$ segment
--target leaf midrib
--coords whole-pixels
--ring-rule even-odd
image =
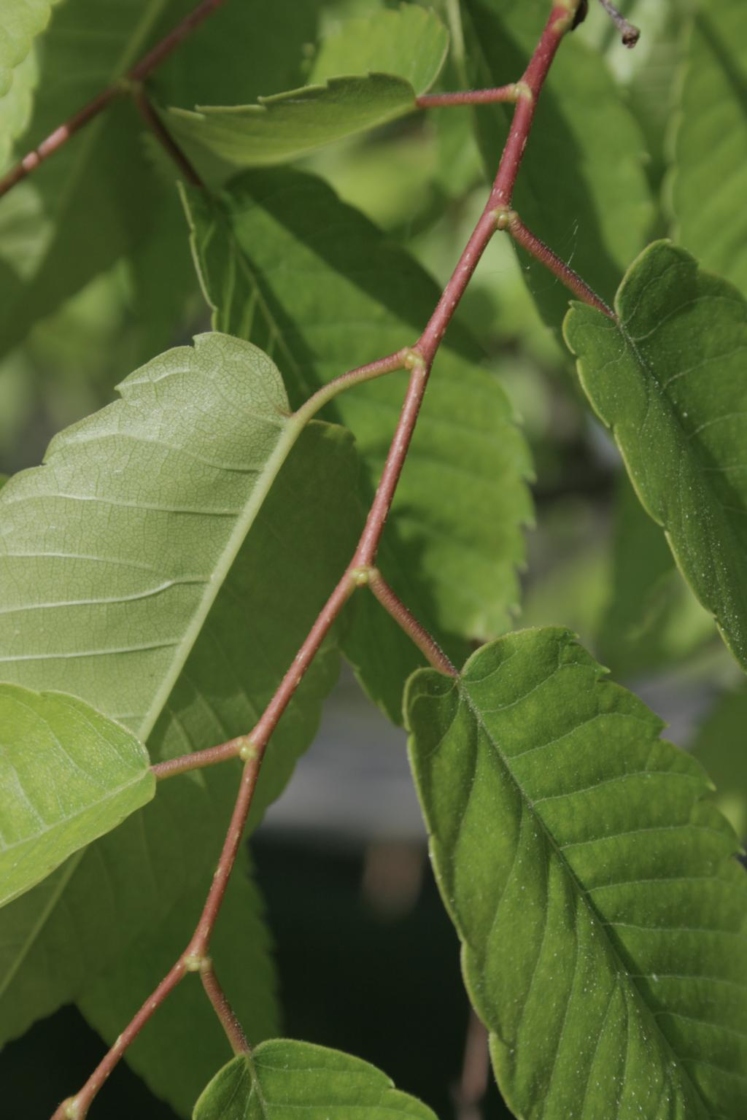
[[[587,894],[582,884],[563,855],[563,850],[559,848],[553,835],[510,767],[509,761],[483,720],[480,710],[473,702],[465,678],[460,676],[456,683],[459,693],[479,727],[499,757],[503,769],[531,815],[537,823],[564,871],[581,900],[610,955],[621,967],[616,974],[616,979],[626,984],[632,989],[633,997],[642,1007],[647,1020],[651,1022],[664,1050],[670,1055],[680,1078],[685,1081],[694,1099],[700,1107],[703,1116],[710,1120],[710,1114],[687,1070],[683,1069],[678,1055],[673,1049],[644,998],[643,994],[631,978],[627,964],[621,957],[609,933],[611,927],[603,921]],[[559,662],[551,674],[542,680],[543,685],[564,668]]]

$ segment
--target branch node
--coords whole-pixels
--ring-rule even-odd
[[[491,212],[492,214],[496,230],[501,231],[508,230],[518,217],[518,213],[509,207],[500,207]]]
[[[415,347],[405,349],[403,356],[403,367],[411,371],[417,368],[424,369],[426,365],[424,357]]]
[[[514,83],[513,87],[515,99],[518,103],[521,99],[525,99],[531,103],[534,101],[534,93],[529,84],[523,80],[518,81],[520,82]]]
[[[348,573],[350,579],[353,583],[355,587],[361,587],[368,586],[378,574],[377,569],[368,564],[351,568]]]
[[[211,958],[199,950],[195,950],[185,954],[182,959],[183,967],[186,972],[195,973],[202,972],[211,967]]]
[[[238,751],[238,756],[242,762],[256,761],[259,757],[260,753],[258,745],[256,744],[251,735],[246,735]]]

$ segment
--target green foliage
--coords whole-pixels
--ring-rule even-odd
[[[307,1120],[323,1115],[328,1120],[345,1120],[353,1113],[361,1120],[384,1120],[394,1116],[415,1120],[435,1120],[433,1113],[418,1101],[394,1089],[388,1078],[373,1066],[349,1055],[305,1043],[276,1039],[259,1047],[250,1055],[239,1055],[218,1074],[199,1099],[194,1111],[194,1120],[286,1120],[292,1117]]]
[[[626,475],[620,475],[612,559],[613,564],[610,591],[600,623],[597,637],[602,661],[615,673],[628,676],[679,663],[710,639],[714,631],[712,618],[699,604],[678,571],[664,535],[642,507]]]
[[[747,43],[743,4],[738,0],[712,0],[696,14],[687,44],[684,79],[681,88],[670,194],[678,239],[701,260],[703,266],[734,282],[747,297],[747,213],[743,204],[747,191]]]
[[[9,649],[18,613],[30,620],[23,633],[30,644],[12,667],[17,680],[26,685],[39,674],[40,652],[52,653],[45,677],[61,688],[63,680],[108,714],[121,702],[123,677],[141,672],[137,708],[117,711],[146,740],[155,761],[205,747],[246,731],[271,695],[352,549],[356,512],[353,489],[356,466],[345,434],[316,424],[307,429],[244,541],[268,483],[258,451],[275,452],[274,474],[293,437],[291,421],[281,415],[285,397],[271,363],[247,343],[212,335],[162,357],[124,384],[125,399],[60,437],[47,466],[17,476],[1,493],[13,513],[13,546],[7,549],[3,648]],[[79,992],[148,930],[157,953],[160,924],[176,906],[189,907],[204,899],[235,790],[235,776],[221,769],[163,788],[149,810],[18,901],[6,913],[0,959],[0,1034],[7,1039]],[[319,702],[335,681],[338,661],[331,648],[314,666],[280,728],[256,796],[253,824],[282,788],[317,727]],[[117,616],[112,589],[138,603],[147,589],[164,585],[159,597],[175,595],[164,614],[145,598],[151,626],[169,626],[169,642],[182,635],[175,647],[155,635],[128,654],[129,609]],[[86,516],[57,520],[60,536],[55,540],[38,510],[71,501],[76,488]],[[147,451],[139,477],[116,469],[117,448],[125,460],[137,442]],[[321,529],[324,538],[300,573],[288,543],[314,539]],[[59,959],[50,983],[40,988],[36,980],[40,962],[55,953]],[[72,938],[94,899],[100,899],[96,927]],[[176,512],[167,513],[169,478],[180,494]],[[92,451],[98,438],[106,447],[107,474]],[[113,508],[134,527],[114,534]],[[226,969],[229,976],[243,967],[239,944]],[[208,533],[193,532],[204,517],[215,517]],[[48,632],[58,633],[58,647],[46,649]],[[258,444],[244,439],[253,421]],[[32,568],[24,559],[32,547],[38,559]],[[194,622],[196,608],[207,616],[198,628]],[[247,624],[236,628],[237,611]]]
[[[658,737],[663,724],[630,693],[602,680],[602,670],[565,630],[536,630],[509,635],[473,655],[457,682],[425,669],[411,678],[407,700],[412,764],[429,831],[431,852],[443,897],[463,942],[463,965],[472,1000],[491,1032],[491,1052],[500,1086],[515,1114],[547,1118],[743,1116],[746,1103],[747,1020],[745,1016],[747,880],[733,857],[737,841],[729,825],[705,799],[710,786],[700,765]]]
[[[415,110],[415,96],[426,91],[436,79],[446,52],[448,35],[436,16],[412,5],[405,5],[398,11],[382,11],[370,20],[348,23],[340,33],[325,40],[310,76],[310,84],[304,88],[259,99],[259,104],[224,107],[206,106],[192,112],[172,108],[164,119],[171,132],[210,181],[221,181],[240,168],[269,166],[294,160],[323,145],[387,123]]]
[[[213,327],[251,340],[272,354],[282,369],[292,402],[300,402],[318,387],[376,353],[394,352],[411,342],[437,300],[437,287],[414,260],[387,240],[359,214],[344,206],[321,181],[297,171],[248,172],[233,180],[220,208],[204,202],[196,192],[187,197],[195,251],[205,292],[214,310]],[[465,331],[451,328],[448,345],[439,354],[385,539],[388,547],[379,564],[394,589],[458,659],[463,656],[454,636],[485,639],[505,630],[518,595],[515,569],[523,559],[522,525],[531,520],[531,507],[524,480],[530,469],[525,445],[498,380],[482,367],[485,355]],[[365,497],[380,473],[405,388],[400,375],[373,381],[337,398],[327,414],[353,430],[366,468]],[[404,674],[416,667],[411,655],[399,655],[402,634],[385,635],[372,644],[366,635],[351,634],[351,654],[366,686],[392,717],[399,720]],[[381,641],[395,649],[381,657]]]
[[[638,493],[649,514],[663,527],[677,562],[701,603],[711,611],[730,648],[743,666],[747,666],[747,588],[745,564],[747,497],[743,459],[745,403],[743,355],[747,341],[747,305],[731,285],[698,269],[697,263],[686,251],[658,242],[645,251],[629,270],[616,298],[619,325],[589,307],[575,306],[566,320],[566,338],[577,357],[581,382],[599,416],[612,431]]]
[[[52,7],[57,0],[8,0],[3,12],[3,23],[0,29],[0,97],[5,96],[11,89],[16,76],[14,72],[25,60],[31,50],[34,38],[42,32],[50,19]]]
[[[0,842],[0,905],[5,904],[41,881],[72,854],[115,826],[154,796],[155,784],[146,750],[131,733],[72,696],[50,692],[39,693],[13,685],[0,685],[0,799],[3,827]]]
[[[0,351],[13,351],[0,373],[0,487],[0,901],[0,1042],[71,1001],[113,1049],[138,1009],[157,1010],[125,1057],[153,1093],[186,1119],[435,1117],[366,1062],[323,1047],[330,1009],[295,1016],[282,942],[276,972],[270,928],[245,844],[311,742],[344,657],[393,723],[405,721],[438,884],[460,940],[468,995],[488,1031],[497,1080],[514,1115],[540,1120],[743,1120],[747,1103],[747,884],[731,825],[745,836],[745,696],[728,651],[747,669],[747,493],[745,489],[745,41],[740,0],[630,0],[624,12],[643,26],[641,47],[626,53],[600,4],[559,45],[530,125],[529,102],[417,112],[420,93],[518,82],[534,83],[544,59],[535,52],[550,0],[257,0],[216,5],[165,41],[196,0],[65,1],[6,0],[0,32],[0,171],[54,133],[60,148],[0,200]],[[581,386],[558,343],[570,296],[560,281],[498,234],[475,272],[458,255],[493,230],[480,164],[494,176],[514,113],[514,156],[526,145],[511,203],[533,232],[617,310],[613,319],[576,303],[564,321]],[[238,759],[192,769],[192,754],[240,738],[243,756],[262,764],[247,816],[234,818],[237,864],[208,942],[192,935],[235,850],[223,846],[241,778]],[[563,626],[570,621],[605,662],[678,717],[697,707],[694,758],[659,739],[662,722],[604,672]],[[339,376],[393,354],[404,368],[330,392],[316,422],[305,402]],[[402,866],[382,885],[376,844],[362,883],[365,901],[415,890]],[[203,949],[252,1047],[239,1055],[228,1009],[205,998]],[[117,97],[73,136],[58,128],[114,82]],[[304,927],[297,940],[318,991],[349,982],[343,966],[326,983]],[[457,1107],[466,1114],[479,1051],[478,1033],[470,1034]],[[417,346],[439,346],[416,422]],[[373,1031],[382,1013],[364,977],[349,994]],[[331,958],[345,924],[314,896]],[[136,87],[126,77],[152,46],[172,47]],[[179,958],[189,972],[161,1007],[156,987]],[[375,566],[402,602],[377,602]],[[35,1117],[3,1089],[3,1114]],[[510,634],[523,597],[532,630]],[[454,1073],[435,1069],[434,1100]],[[407,1060],[418,1084],[417,1028]],[[716,619],[729,647],[709,643]],[[292,1001],[285,1028],[277,990]]]

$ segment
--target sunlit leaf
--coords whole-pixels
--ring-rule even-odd
[[[209,178],[222,179],[238,168],[269,166],[294,160],[325,144],[386,123],[415,110],[415,97],[426,90],[436,78],[446,54],[448,33],[434,14],[414,5],[403,5],[399,10],[377,12],[368,19],[347,22],[339,33],[324,41],[307,87],[263,98],[255,105],[201,106],[196,110],[170,109],[164,118],[171,132]]]
[[[698,269],[697,262],[685,251],[662,241],[647,248],[630,269],[615,299],[619,324],[586,306],[574,305],[564,326],[569,346],[578,357],[579,378],[596,411],[612,431],[640,499],[651,517],[664,529],[678,565],[701,603],[712,613],[735,657],[747,667],[747,471],[743,454],[747,432],[747,381],[744,375],[744,356],[747,349],[747,305],[733,286]]]
[[[34,38],[44,30],[50,18],[52,8],[58,0],[4,0],[0,33],[0,98],[9,92],[14,81],[14,70],[22,64],[31,50]]]
[[[414,1098],[396,1090],[385,1074],[366,1062],[341,1052],[302,1042],[274,1039],[260,1046],[249,1055],[237,1057],[220,1071],[201,1096],[194,1110],[194,1120],[318,1120],[348,1120],[353,1115],[359,1120],[389,1120],[399,1116],[404,1120],[436,1120],[431,1110]]]
[[[3,674],[27,685],[42,676],[53,686],[76,692],[135,729],[155,761],[212,745],[252,729],[353,551],[357,512],[354,496],[356,465],[349,439],[338,429],[312,424],[278,475],[289,421],[282,384],[270,361],[245,342],[204,335],[195,346],[169,351],[123,384],[124,399],[56,438],[46,466],[15,476],[0,493],[0,539],[4,540],[0,642]],[[104,966],[111,967],[137,935],[159,937],[158,926],[177,906],[194,907],[207,890],[236,791],[239,770],[229,764],[164,784],[153,804],[5,910],[0,945],[0,1033],[5,1039],[84,990]],[[320,654],[273,738],[257,791],[253,823],[282,788],[317,728],[320,702],[335,681],[339,658],[331,646]],[[274,444],[275,465],[265,469]]]
[[[442,895],[462,941],[463,968],[473,1003],[490,1032],[491,1054],[500,1087],[514,1114],[544,1120],[681,1117],[741,1119],[747,1103],[747,878],[734,856],[738,844],[732,829],[706,797],[711,787],[699,763],[659,738],[662,724],[632,693],[603,680],[603,671],[566,630],[537,630],[508,635],[472,656],[458,681],[425,669],[412,678],[408,691],[411,759],[430,834],[431,852]]]
[[[747,297],[747,209],[743,203],[747,193],[747,25],[742,0],[711,0],[698,8],[687,44],[684,79],[680,91],[678,121],[674,147],[670,196],[677,238],[702,261],[703,265],[734,282]]]
[[[0,684],[0,906],[31,888],[71,855],[111,829],[153,797],[155,784],[145,747],[129,732],[75,697],[53,692],[38,693],[15,685]]]

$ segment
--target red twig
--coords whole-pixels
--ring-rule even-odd
[[[250,1047],[240,1023],[218,981],[212,962],[208,957],[200,970],[200,974],[204,989],[224,1029],[226,1035],[236,1055],[249,1052]]]
[[[370,569],[367,574],[367,583],[375,597],[411,638],[415,645],[419,648],[431,665],[446,675],[458,676],[457,670],[432,636],[415,618],[408,608],[396,595],[383,578],[377,569]]]
[[[434,107],[457,106],[465,105],[499,103],[504,102],[510,103],[516,101],[519,96],[519,88],[517,84],[510,84],[505,86],[492,89],[462,91],[420,95],[416,99],[416,106],[422,109]]]
[[[616,316],[609,307],[572,268],[523,224],[515,211],[504,211],[497,216],[498,228],[506,228],[517,242],[543,264],[562,281],[565,286],[583,301],[594,307],[615,322]]]
[[[79,1095],[59,1107],[52,1120],[82,1120],[101,1085],[143,1025],[187,971],[199,971],[208,976],[208,993],[227,1031],[240,1031],[212,973],[207,950],[240,846],[266,748],[279,721],[329,631],[356,587],[370,582],[373,592],[438,667],[448,674],[456,672],[435,643],[383,581],[373,565],[414,431],[433,361],[451,319],[488,242],[497,228],[496,210],[505,215],[510,211],[510,200],[534,116],[536,102],[561,39],[571,25],[578,5],[571,0],[555,4],[522,80],[517,84],[518,102],[508,139],[488,202],[423,333],[415,346],[346,375],[351,384],[405,366],[411,373],[402,409],[377,490],[356,551],[252,733],[199,754],[210,763],[239,754],[246,764],[224,845],[200,920],[185,952],[117,1041]],[[191,768],[188,761],[177,759],[154,768],[161,777]],[[164,56],[155,51],[142,64],[154,65]],[[234,1044],[244,1046],[245,1040],[237,1032]],[[327,398],[316,400],[317,408]]]
[[[179,146],[165,127],[150,101],[142,85],[138,85],[133,88],[132,96],[135,106],[146,124],[151,130],[159,142],[175,163],[188,183],[197,188],[204,189],[204,184],[195,169]]]
[[[124,79],[120,79],[104,90],[66,122],[58,127],[31,152],[24,156],[0,181],[0,197],[37,168],[43,162],[115,99],[134,92],[132,83],[142,83],[164,59],[213,12],[226,0],[202,0],[192,12],[188,15],[146,55],[130,69]],[[175,154],[170,146],[170,153]],[[163,139],[159,132],[159,139]]]

